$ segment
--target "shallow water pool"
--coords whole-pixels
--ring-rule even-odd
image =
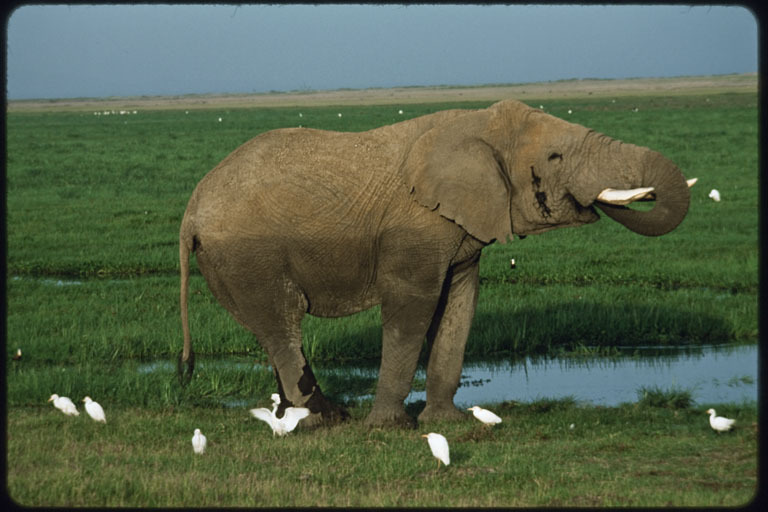
[[[595,405],[614,406],[624,402],[637,402],[639,388],[682,389],[691,391],[693,400],[700,404],[727,402],[757,401],[758,379],[758,345],[740,345],[736,346],[704,346],[666,349],[638,347],[631,349],[635,355],[623,357],[578,357],[534,358],[530,357],[514,362],[506,361],[465,363],[460,386],[454,400],[458,407],[511,400],[528,402],[543,398],[562,398],[571,396],[577,400]],[[317,374],[331,371],[339,373],[351,372],[359,376],[376,377],[377,369],[318,369]],[[405,402],[426,400],[426,391],[412,391]],[[418,369],[416,380],[425,379],[425,369]]]

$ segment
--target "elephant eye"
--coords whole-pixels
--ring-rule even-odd
[[[561,162],[562,160],[562,154],[556,152],[552,152],[548,158],[549,161],[554,161],[552,160],[559,159]]]

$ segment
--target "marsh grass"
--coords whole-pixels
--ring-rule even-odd
[[[638,405],[649,407],[659,407],[673,409],[677,410],[690,408],[694,403],[692,391],[688,389],[678,388],[663,389],[657,386],[644,386],[637,390],[638,400]]]
[[[121,362],[174,360],[181,346],[178,300],[178,229],[189,195],[203,175],[240,144],[263,131],[289,125],[355,132],[448,108],[481,108],[488,103],[412,104],[401,117],[393,106],[320,107],[174,111],[145,111],[126,117],[77,112],[13,113],[7,114],[7,356],[22,347],[25,393],[48,379],[66,388],[79,385],[55,374],[56,367],[105,366],[122,375]],[[757,218],[757,114],[755,94],[718,94],[710,96],[634,97],[546,101],[545,111],[630,142],[653,147],[673,159],[687,175],[701,179],[692,191],[691,208],[684,222],[670,234],[656,238],[640,237],[607,220],[577,229],[563,229],[485,248],[480,261],[480,298],[467,349],[467,357],[602,351],[608,353],[620,346],[698,344],[753,341],[757,338]],[[378,361],[381,349],[380,310],[376,308],[342,319],[304,318],[304,352],[312,362]],[[190,322],[195,351],[201,356],[241,355],[263,363],[267,360],[256,340],[215,301],[192,259]],[[12,403],[39,403],[35,395],[12,392]],[[719,188],[724,199],[717,204],[706,197],[710,188]],[[131,371],[126,370],[125,389],[133,389]],[[234,375],[224,378],[248,387]],[[516,269],[510,269],[509,258],[516,258]]]
[[[488,433],[472,423],[436,426],[452,439],[452,465],[439,473],[417,432],[366,430],[359,421],[371,406],[366,400],[349,402],[355,422],[276,440],[244,412],[276,385],[257,341],[216,302],[192,261],[190,323],[199,365],[188,389],[179,387],[173,365],[182,343],[178,306],[178,230],[189,195],[203,175],[243,142],[268,129],[291,125],[356,132],[448,108],[481,108],[489,103],[412,104],[401,117],[392,106],[163,111],[144,111],[126,118],[77,112],[7,113],[6,394],[8,409],[8,491],[18,503],[39,506],[624,506],[711,506],[745,504],[756,490],[754,408],[730,405],[726,411],[744,427],[727,436],[712,437],[704,414],[692,408],[629,405],[616,408],[584,408],[569,400],[499,404],[505,423]],[[757,99],[755,94],[546,101],[547,112],[635,144],[647,145],[673,159],[688,177],[699,177],[685,221],[674,232],[659,238],[641,237],[608,220],[577,229],[565,229],[487,247],[482,254],[480,299],[467,348],[468,357],[541,353],[614,353],[624,346],[754,342],[758,332],[758,172]],[[377,362],[381,348],[379,309],[340,319],[304,318],[304,351],[313,363]],[[109,422],[103,429],[85,417],[67,418],[43,404],[53,391],[77,400],[88,394],[104,404]],[[324,392],[337,400],[351,387],[363,394],[376,384],[367,375],[351,380],[319,375]],[[204,458],[194,458],[188,444],[195,427],[208,434],[212,446]],[[244,358],[246,367],[216,364],[221,356]],[[711,188],[719,188],[724,200],[716,204],[706,197]],[[25,353],[21,362],[9,359],[18,346]],[[423,404],[415,403],[407,411],[415,416]],[[667,390],[658,403],[670,403]]]
[[[481,286],[478,307],[467,348],[467,356],[561,353],[593,348],[647,344],[669,345],[715,343],[749,339],[756,334],[756,299],[749,294],[712,289],[681,289],[659,292],[640,286],[627,286],[509,283],[487,283]],[[118,280],[108,279],[59,280],[23,277],[7,281],[8,312],[6,353],[10,356],[19,346],[24,351],[24,364],[71,364],[83,361],[119,362],[123,360],[173,359],[181,349],[177,277],[149,276]],[[380,308],[374,308],[348,318],[328,319],[306,316],[303,325],[305,355],[314,362],[376,361],[381,351]],[[248,355],[264,363],[267,358],[251,334],[241,326],[217,303],[200,276],[191,279],[190,320],[194,351],[201,355]]]
[[[495,409],[505,421],[492,429],[485,428],[468,415],[466,422],[427,425],[417,430],[367,429],[360,421],[367,408],[352,408],[352,422],[317,430],[299,429],[285,438],[273,438],[266,425],[250,417],[245,409],[195,408],[148,409],[105,404],[108,424],[96,424],[83,414],[77,418],[66,417],[50,407],[11,408],[8,418],[8,493],[18,503],[26,506],[101,507],[166,507],[463,506],[467,507],[572,506],[733,506],[747,504],[757,492],[757,458],[756,407],[734,406],[727,411],[742,427],[723,436],[713,434],[702,411],[641,407],[633,403],[614,408],[582,407],[572,402],[544,400],[527,404],[506,402]],[[435,461],[420,433],[437,430],[449,439],[452,465],[435,470]],[[193,455],[190,440],[195,427],[207,435],[210,443],[204,456]]]

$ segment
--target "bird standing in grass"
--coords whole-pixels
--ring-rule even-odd
[[[280,398],[278,394],[272,394],[271,398],[273,401],[273,407],[272,411],[265,408],[250,409],[250,412],[253,416],[267,423],[271,428],[273,432],[273,436],[276,435],[283,436],[295,429],[301,419],[307,417],[310,413],[309,408],[299,407],[290,407],[286,408],[282,417],[278,418],[276,415],[276,411],[280,402]]]
[[[716,413],[714,409],[709,409],[705,412],[710,415],[709,421],[712,428],[719,433],[720,432],[728,431],[732,428],[735,423],[735,420],[719,416],[716,416]]]
[[[438,470],[442,461],[446,466],[450,464],[449,449],[448,443],[446,439],[443,435],[435,433],[431,433],[420,436],[426,438],[433,455],[438,459],[437,468]]]
[[[475,418],[476,418],[489,427],[502,422],[502,419],[491,411],[481,408],[478,406],[474,406],[467,409],[472,411]]]
[[[18,361],[21,360],[22,356],[22,353],[20,348],[18,348],[16,352],[12,358],[14,361]]]
[[[194,434],[192,438],[192,444],[194,453],[199,454],[203,454],[205,450],[207,442],[206,436],[201,433],[200,429],[195,429]]]
[[[66,415],[80,416],[74,403],[67,397],[61,397],[56,394],[52,394],[48,401],[49,402],[53,401],[54,407],[60,410]]]
[[[106,423],[105,414],[100,404],[94,401],[88,396],[87,396],[81,401],[85,402],[85,409],[89,416],[94,420],[98,422]]]

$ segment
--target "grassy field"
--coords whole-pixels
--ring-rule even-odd
[[[469,417],[465,422],[431,425],[420,430],[368,430],[360,421],[367,408],[353,409],[353,422],[319,431],[297,431],[284,438],[273,438],[266,425],[238,409],[187,408],[156,410],[134,407],[106,408],[107,425],[97,424],[85,416],[67,417],[50,407],[12,408],[8,417],[8,489],[12,498],[24,506],[103,507],[203,507],[420,506],[511,507],[544,506],[656,507],[671,506],[713,507],[746,505],[757,493],[757,418],[754,406],[721,406],[717,412],[737,419],[739,429],[725,434],[712,432],[702,409],[679,409],[630,404],[612,408],[580,407],[568,399],[527,403],[506,402],[493,407],[504,422],[491,430]],[[439,431],[449,440],[451,464],[438,469],[421,432]],[[193,455],[190,441],[195,427],[208,436],[208,448],[202,456]]]
[[[8,351],[22,345],[37,361],[72,362],[87,357],[167,357],[180,347],[178,312],[178,229],[188,197],[199,179],[227,154],[256,133],[285,125],[347,130],[361,130],[450,107],[481,107],[488,104],[413,104],[402,117],[390,106],[319,108],[244,109],[221,112],[200,110],[143,112],[129,115],[95,116],[91,113],[13,113],[8,115],[7,228]],[[754,340],[757,335],[758,250],[757,131],[756,97],[747,93],[710,96],[646,97],[550,102],[544,107],[550,112],[627,141],[657,149],[675,161],[688,177],[698,177],[688,216],[679,228],[664,237],[650,238],[635,235],[609,219],[577,229],[563,229],[485,249],[481,262],[481,299],[468,350],[472,354],[544,352],[586,345],[711,343]],[[307,348],[314,358],[373,358],[380,348],[377,310],[341,320],[306,318],[305,329]],[[258,345],[215,302],[198,274],[192,279],[191,324],[196,349],[200,354],[259,353]],[[716,203],[706,197],[712,187],[721,191],[723,202]],[[517,268],[509,269],[509,258],[516,258]]]
[[[188,389],[178,387],[171,362],[182,346],[178,304],[178,228],[191,191],[204,174],[239,145],[262,131],[287,126],[359,131],[448,108],[486,107],[490,101],[417,104],[369,106],[139,110],[136,114],[95,115],[89,111],[9,111],[7,118],[6,394],[8,410],[8,488],[13,499],[28,505],[96,506],[299,505],[643,505],[730,505],[748,502],[756,486],[756,405],[720,404],[718,411],[738,418],[741,430],[719,437],[709,430],[702,406],[674,409],[634,405],[611,408],[496,403],[506,422],[493,433],[482,433],[473,422],[437,426],[453,443],[454,463],[436,474],[425,441],[412,431],[367,431],[357,422],[324,430],[322,437],[301,429],[289,438],[275,440],[245,412],[275,390],[271,372],[213,362],[231,355],[264,361],[259,344],[218,305],[198,272],[191,279],[190,320],[195,349],[203,362]],[[518,356],[636,345],[755,343],[758,336],[758,167],[757,94],[710,93],[525,100],[556,115],[632,143],[652,147],[674,160],[688,177],[698,177],[687,218],[674,232],[656,239],[637,236],[608,219],[581,228],[558,230],[483,250],[480,299],[467,350],[472,357]],[[304,318],[304,350],[312,361],[376,360],[380,353],[379,312],[377,308],[344,319]],[[87,417],[67,418],[43,403],[53,392],[79,399],[88,394],[106,405],[109,425],[94,425]],[[212,446],[204,458],[194,458],[188,444],[196,426],[210,436]],[[320,383],[329,393],[355,385],[348,381]],[[370,403],[349,403],[354,418],[362,418]],[[706,197],[713,187],[723,194],[719,204]],[[18,346],[25,354],[19,362],[9,360]],[[221,409],[225,399],[241,406]]]

